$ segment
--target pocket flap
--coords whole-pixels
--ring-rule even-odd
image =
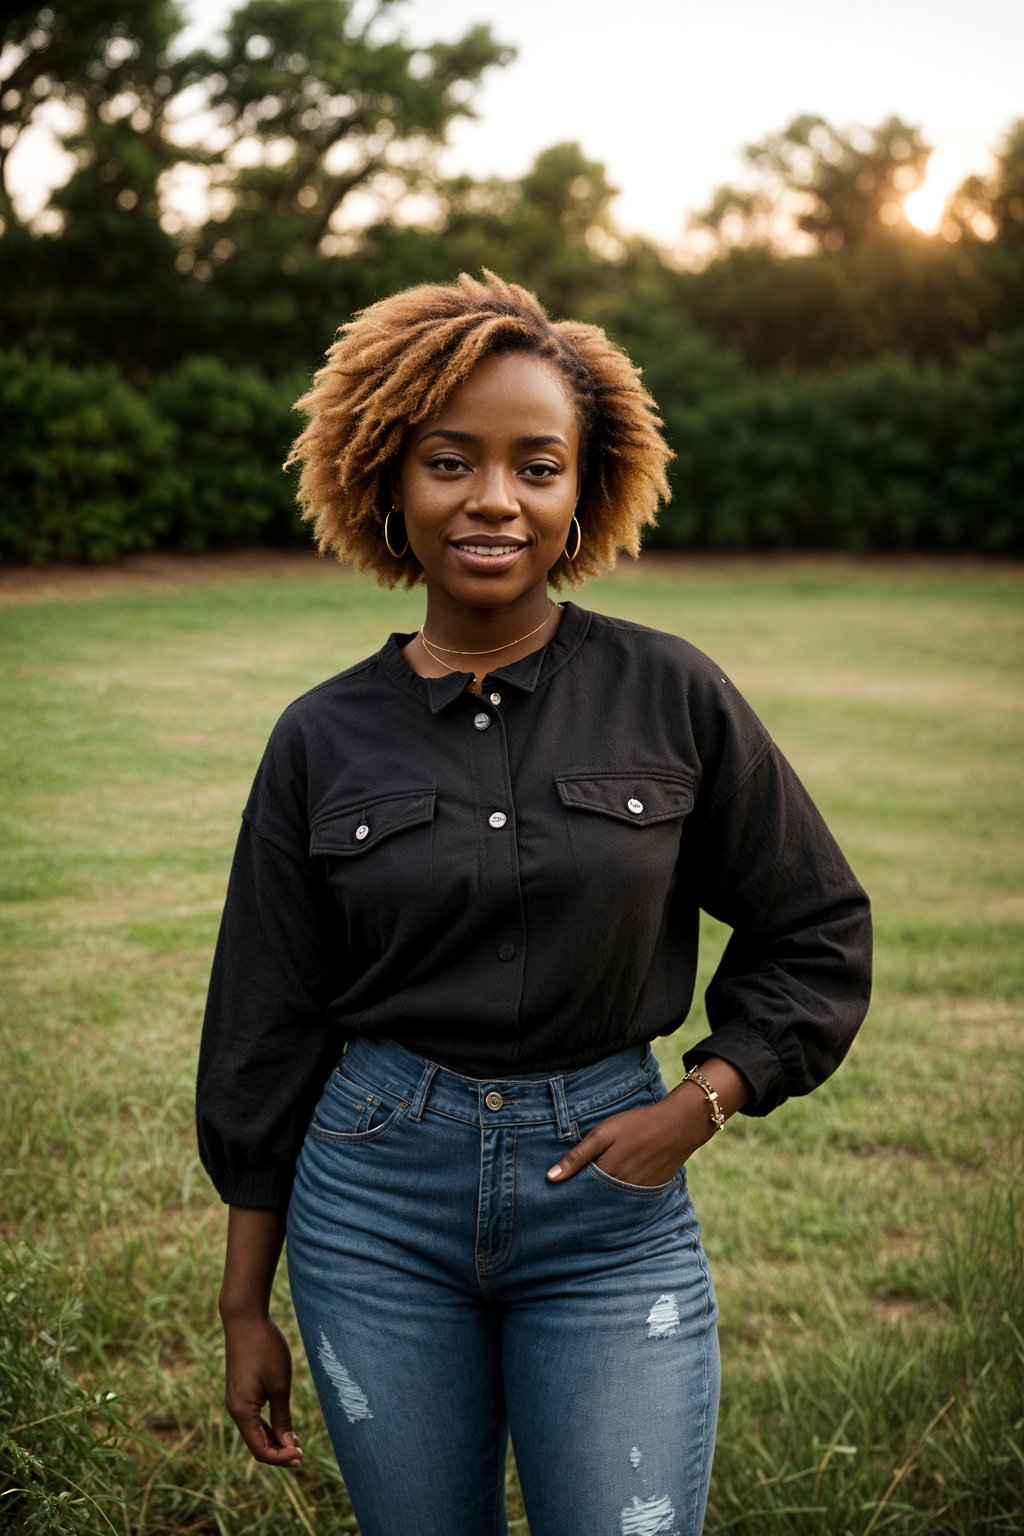
[[[433,821],[436,789],[408,791],[372,798],[330,814],[317,822],[311,829],[310,855],[326,854],[348,856],[358,856],[393,834],[411,827]]]
[[[682,771],[667,773],[643,770],[635,772],[574,773],[555,777],[563,806],[596,812],[638,826],[643,826],[683,817],[692,809],[694,798],[694,778]]]

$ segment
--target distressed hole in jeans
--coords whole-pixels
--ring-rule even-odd
[[[661,1338],[669,1336],[678,1331],[680,1324],[678,1308],[675,1296],[667,1293],[661,1295],[652,1307],[647,1317],[647,1337],[652,1338]]]
[[[670,1536],[675,1527],[675,1511],[667,1495],[644,1500],[634,1497],[629,1506],[623,1509],[621,1517],[621,1536],[666,1536]]]
[[[337,1391],[339,1403],[350,1424],[374,1417],[365,1393],[338,1359],[325,1333],[321,1330],[319,1347],[317,1353],[320,1364]]]
[[[633,1446],[630,1451],[629,1456],[630,1463],[634,1470],[639,1469],[643,1455],[637,1446]]]

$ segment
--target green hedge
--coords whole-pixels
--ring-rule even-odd
[[[302,542],[310,537],[295,508],[293,482],[279,468],[299,422],[289,408],[305,380],[271,381],[252,370],[232,369],[213,357],[194,357],[158,379],[144,395],[106,367],[80,369],[8,351],[0,354],[0,557],[31,562],[108,560],[121,553],[158,547],[194,551],[225,545]]]
[[[793,374],[756,375],[736,364],[724,374],[720,356],[715,374],[698,354],[709,343],[691,336],[676,358],[657,358],[645,368],[645,378],[663,407],[667,432],[677,457],[670,470],[674,495],[651,542],[662,546],[731,549],[939,550],[1005,554],[1024,552],[1024,330],[964,356],[952,372],[891,357],[817,377]]]
[[[999,555],[1024,552],[1024,334],[1021,330],[965,355],[952,372],[891,357],[815,378],[796,374],[756,375],[698,333],[682,332],[668,348],[638,334],[629,340],[664,411],[667,434],[677,455],[671,471],[674,496],[650,542],[663,547],[734,549],[951,550]],[[140,392],[107,367],[79,369],[10,352],[0,355],[0,558],[37,562],[106,560],[126,551],[158,547],[195,551],[223,545],[302,543],[310,537],[294,507],[294,482],[279,467],[298,423],[289,406],[305,385],[303,377],[273,380],[209,357],[192,357]]]

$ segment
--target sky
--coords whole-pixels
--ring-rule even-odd
[[[559,141],[576,140],[589,158],[602,162],[620,194],[612,210],[619,226],[675,247],[689,213],[705,206],[716,186],[742,177],[741,147],[785,126],[798,113],[818,113],[837,126],[874,125],[893,113],[920,127],[935,150],[929,178],[933,194],[949,191],[968,173],[990,169],[991,153],[1014,119],[1024,115],[1024,0],[860,0],[840,6],[825,0],[514,0],[406,0],[395,9],[404,31],[416,43],[453,39],[477,22],[489,23],[495,36],[519,50],[513,65],[489,71],[474,100],[478,120],[455,123],[441,164],[448,173],[522,175],[540,150]],[[228,0],[186,0],[193,41],[208,40],[234,6]],[[19,179],[45,180],[42,138],[15,168]]]

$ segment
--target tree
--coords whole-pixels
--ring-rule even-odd
[[[97,117],[104,105],[151,87],[167,63],[167,49],[183,23],[176,0],[54,0],[50,3],[8,6],[0,35],[0,212],[6,223],[17,220],[6,177],[8,159],[23,132],[36,120],[45,105],[61,100],[82,117]]]
[[[692,227],[710,234],[720,250],[733,245],[763,244],[792,250],[802,235],[804,249],[838,250],[857,246],[897,230],[909,230],[902,212],[902,199],[922,181],[931,150],[918,129],[892,115],[874,129],[858,127],[840,131],[819,116],[801,115],[785,129],[745,148],[743,153],[751,174],[751,187],[720,187],[708,208],[693,220]]]
[[[1024,117],[1012,124],[995,156],[996,168],[990,176],[973,175],[963,182],[951,200],[947,213],[954,226],[964,234],[1019,249],[1024,246]]]
[[[17,286],[15,314],[4,317],[0,340],[47,348],[67,358],[93,355],[98,348],[140,377],[204,348],[276,371],[320,350],[324,315],[346,313],[355,294],[344,264],[323,259],[350,239],[349,199],[354,193],[385,188],[396,199],[430,180],[430,155],[454,118],[471,113],[471,94],[484,69],[512,56],[479,26],[455,42],[418,47],[406,41],[394,23],[400,0],[250,0],[228,20],[222,44],[185,55],[175,49],[183,19],[173,0],[80,0],[84,25],[76,32],[79,11],[66,0],[45,10],[23,8],[6,26],[6,139],[12,144],[44,100],[59,99],[71,105],[78,121],[62,140],[77,162],[70,180],[50,197],[46,239],[9,221],[0,250],[0,278],[32,264],[38,283]],[[208,184],[205,214],[179,216],[169,202],[171,176],[188,163],[202,167]]]
[[[404,190],[422,175],[430,148],[441,143],[453,119],[471,114],[470,97],[485,68],[509,61],[513,52],[495,41],[486,27],[474,27],[456,42],[417,47],[389,25],[397,0],[376,0],[368,10],[348,0],[249,0],[229,20],[222,45],[201,60],[209,88],[209,105],[222,124],[217,182],[227,196],[228,212],[209,223],[199,244],[206,259],[216,244],[226,255],[271,241],[297,255],[331,249],[330,235],[343,229],[345,204],[355,192],[386,180]]]

